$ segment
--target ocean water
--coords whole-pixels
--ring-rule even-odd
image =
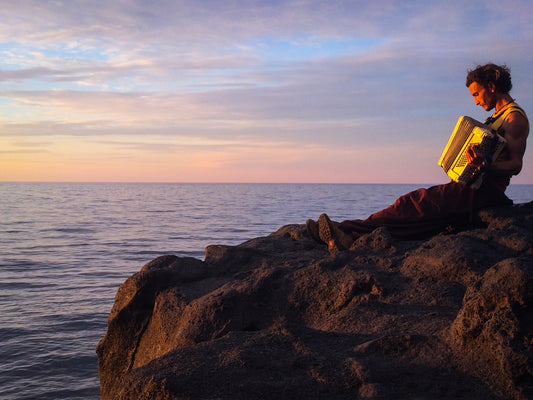
[[[0,399],[85,399],[99,399],[99,386],[95,346],[105,333],[108,314],[112,306],[117,289],[125,279],[155,257],[166,254],[204,258],[204,247],[210,244],[236,245],[254,237],[267,235],[284,225],[294,223],[303,224],[307,218],[316,218],[324,211],[333,219],[362,218],[389,205],[400,195],[422,185],[302,184],[170,184],[112,183],[0,183]],[[507,193],[517,204],[533,200],[533,185],[511,185]]]

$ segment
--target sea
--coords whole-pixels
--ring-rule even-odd
[[[334,220],[362,218],[391,204],[399,195],[425,185],[403,184],[303,184],[187,183],[25,183],[3,182],[0,188],[0,399],[85,400],[99,399],[99,382],[95,349],[107,330],[107,319],[118,288],[129,276],[139,271],[144,264],[161,255],[192,256],[203,260],[205,247],[211,244],[236,245],[254,237],[265,236],[288,224],[300,224],[325,212]],[[517,203],[533,201],[533,185],[511,185],[506,193]]]

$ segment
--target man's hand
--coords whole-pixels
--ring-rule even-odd
[[[483,150],[480,148],[479,144],[472,144],[467,147],[466,152],[466,157],[468,164],[469,164],[473,166],[478,167],[483,163],[484,159],[485,156]]]

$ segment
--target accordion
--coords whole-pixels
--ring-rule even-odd
[[[480,188],[483,178],[483,172],[488,166],[485,161],[481,167],[476,167],[468,164],[466,157],[466,150],[469,145],[474,144],[478,144],[486,155],[486,159],[491,160],[497,158],[506,145],[506,140],[495,132],[491,127],[466,116],[461,116],[458,121],[439,160],[438,165],[442,167],[448,176],[454,181],[458,182],[475,189]]]

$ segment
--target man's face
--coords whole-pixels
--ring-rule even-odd
[[[495,106],[495,102],[494,97],[492,91],[488,88],[476,82],[474,82],[469,85],[469,90],[471,94],[474,98],[476,105],[483,107],[487,111],[491,110]]]

